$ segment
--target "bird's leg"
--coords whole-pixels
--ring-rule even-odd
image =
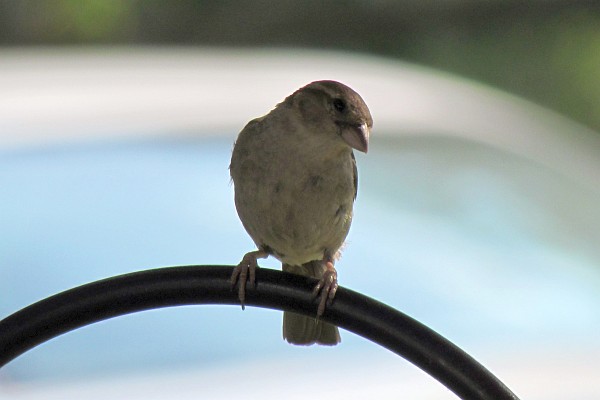
[[[317,312],[317,318],[323,315],[326,306],[331,304],[338,288],[337,276],[337,272],[334,266],[332,257],[326,255],[323,259],[325,270],[320,280],[313,290],[313,295],[315,298],[319,297],[319,304]]]
[[[246,285],[248,281],[251,285],[255,285],[255,281],[257,265],[257,258],[266,258],[269,254],[263,250],[257,250],[245,254],[241,262],[235,267],[230,279],[232,290],[239,280],[238,296],[243,310],[245,307],[245,299]]]

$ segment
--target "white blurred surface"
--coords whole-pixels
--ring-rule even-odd
[[[457,399],[455,395],[423,373],[416,371],[404,361],[385,358],[363,362],[357,357],[351,358],[346,355],[340,359],[322,356],[302,357],[239,363],[234,369],[231,365],[210,369],[194,368],[160,373],[136,374],[124,376],[71,382],[34,384],[26,387],[14,386],[3,387],[0,394],[15,400],[58,400],[83,398],[91,400],[102,399],[130,400],[189,399],[291,399],[322,398],[343,400],[372,398],[377,399],[393,399],[404,398],[418,400]],[[524,351],[516,363],[511,354],[488,356],[503,373],[503,377],[523,400],[580,400],[595,399],[600,391],[600,382],[597,378],[597,372],[600,367],[600,352],[574,353],[568,357]]]
[[[402,63],[355,55],[295,50],[228,50],[176,48],[159,48],[135,49],[119,48],[63,50],[37,48],[32,50],[0,49],[0,144],[4,146],[84,136],[144,135],[174,132],[239,131],[248,120],[265,113],[294,90],[313,80],[334,79],[348,83],[363,96],[372,109],[377,133],[441,134],[469,138],[527,157],[600,187],[600,174],[594,173],[600,165],[600,138],[584,128],[522,100],[448,75]]]

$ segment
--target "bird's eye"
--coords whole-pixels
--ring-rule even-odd
[[[346,108],[346,104],[345,103],[342,99],[337,98],[333,100],[333,105],[335,109],[339,112],[343,112]]]

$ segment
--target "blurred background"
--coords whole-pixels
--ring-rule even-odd
[[[315,79],[337,79],[356,89],[370,106],[375,122],[369,155],[358,155],[360,182],[354,222],[338,271],[341,284],[382,301],[425,323],[478,359],[523,399],[592,399],[600,394],[597,372],[600,364],[600,76],[600,3],[593,1],[343,1],[333,2],[94,0],[0,1],[0,318],[59,291],[109,276],[155,267],[191,264],[235,264],[253,245],[237,219],[227,170],[233,140],[247,121],[268,111],[292,91]],[[37,347],[0,370],[0,399],[116,398],[139,399],[194,398],[300,398],[315,392],[327,398],[456,398],[453,394],[404,360],[346,331],[336,348],[291,347],[281,339],[280,312],[221,306],[203,306],[151,311],[110,320],[74,331]],[[279,269],[273,259],[263,265]]]
[[[276,3],[271,1],[202,1],[180,0],[170,4],[155,0],[24,0],[0,2],[0,44],[7,46],[63,46],[126,45],[199,46],[247,48],[313,48],[353,52],[409,61],[473,79],[523,96],[583,122],[597,130],[600,126],[600,114],[597,109],[600,98],[600,78],[597,73],[600,54],[600,5],[595,1],[551,1],[476,0],[366,1],[354,0],[329,2],[284,0]]]

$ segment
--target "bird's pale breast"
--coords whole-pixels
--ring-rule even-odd
[[[355,192],[353,175],[354,167],[351,152],[343,148],[330,149],[308,143],[301,135],[294,135],[294,127],[288,127],[289,132],[284,136],[274,129],[259,129],[251,123],[244,130],[236,143],[232,158],[231,173],[235,188],[235,204],[242,223],[258,247],[266,247],[284,263],[296,265],[323,258],[325,250],[334,255],[342,245],[350,227]]]

